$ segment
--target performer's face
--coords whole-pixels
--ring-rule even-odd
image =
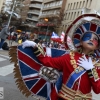
[[[81,43],[83,47],[83,48],[91,50],[96,50],[98,47],[99,43],[99,39],[98,38],[94,33],[88,32],[87,34],[86,32],[82,38]]]

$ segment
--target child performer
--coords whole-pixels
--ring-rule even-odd
[[[43,56],[41,52],[39,50],[36,43],[32,41],[25,41],[22,45],[23,48],[28,47],[33,47],[34,52],[36,55],[39,61],[45,66],[51,67],[60,71],[63,73],[62,81],[62,85],[56,97],[53,90],[52,91],[51,96],[51,100],[92,100],[92,96],[91,91],[92,90],[97,94],[99,94],[100,92],[100,68],[98,67],[99,63],[99,57],[96,51],[97,50],[100,48],[100,43],[99,45],[100,38],[99,34],[100,32],[99,30],[100,26],[95,22],[97,21],[93,21],[92,17],[94,17],[94,15],[92,15],[90,19],[89,18],[89,13],[88,15],[84,15],[84,16],[88,17],[89,21],[88,19],[87,21],[86,19],[79,24],[77,26],[74,30],[73,35],[74,44],[76,45],[78,43],[76,38],[80,39],[80,42],[78,46],[76,46],[81,48],[80,53],[78,50],[74,51],[70,51],[70,53],[69,54],[65,54],[59,57],[52,58],[52,57]],[[80,20],[81,22],[81,18],[84,18],[81,15]],[[75,23],[77,19],[72,23],[76,24]],[[79,37],[78,35],[80,35],[80,38]],[[95,30],[96,28],[96,32]]]

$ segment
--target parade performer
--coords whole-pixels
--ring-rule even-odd
[[[39,70],[38,75],[44,79],[45,80],[51,82],[51,85],[53,82],[55,86],[51,88],[51,91],[47,90],[51,93],[48,96],[47,100],[92,100],[92,96],[91,91],[92,90],[97,94],[99,94],[100,92],[100,60],[99,62],[100,55],[99,51],[100,47],[100,42],[99,44],[100,38],[100,26],[99,24],[100,16],[99,16],[95,14],[86,14],[79,16],[69,27],[66,32],[65,41],[66,48],[69,47],[70,51],[69,53],[66,53],[58,57],[49,57],[39,48],[35,42],[27,40],[26,41],[22,43],[22,48],[25,49],[28,47],[32,47],[35,55],[36,55],[36,59],[42,64],[42,66]],[[67,40],[68,36],[72,39],[73,43],[71,44],[67,43]],[[58,79],[60,79],[58,72],[61,72],[62,77],[62,81]],[[34,66],[31,67],[34,68]],[[73,47],[74,45],[74,49]],[[51,67],[51,71],[50,69]],[[55,88],[56,86],[56,90]]]

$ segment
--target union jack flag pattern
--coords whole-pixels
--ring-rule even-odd
[[[29,47],[28,47],[24,49],[23,50],[22,46],[18,46],[17,49],[17,57],[18,61],[19,69],[21,76],[22,79],[24,84],[31,93],[31,94],[41,96],[45,98],[47,99],[45,100],[55,100],[54,97],[56,98],[55,95],[57,95],[58,91],[59,90],[61,86],[62,74],[60,76],[56,83],[52,84],[44,80],[43,78],[39,77],[38,73],[40,69],[42,66],[42,65],[38,60],[33,52],[33,48]],[[45,48],[46,52],[47,50],[47,55],[50,56],[55,57],[60,56],[66,53],[66,51],[57,49]],[[53,92],[53,96],[52,94]]]

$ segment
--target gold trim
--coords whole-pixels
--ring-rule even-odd
[[[64,99],[69,100],[73,100],[69,98],[64,96],[63,94],[58,94],[58,96]]]
[[[38,46],[37,46],[42,55],[45,55],[45,52],[43,48],[39,43]]]
[[[71,89],[67,87],[65,86],[67,85],[62,84],[62,87],[59,93],[57,94],[60,96],[65,99],[66,99],[70,100],[70,99],[73,100],[90,100],[92,98],[92,94],[90,93],[84,94],[80,91],[79,90],[77,91]],[[69,99],[68,99],[68,98],[69,98]]]
[[[70,60],[71,65],[72,65],[76,64],[76,60],[72,59],[74,60]]]
[[[60,96],[64,99],[69,100],[74,100],[75,96],[75,91],[67,87],[65,86],[67,85],[62,84],[62,86],[60,92],[57,94]]]
[[[89,72],[88,75],[92,75],[92,72]]]
[[[90,93],[84,94],[80,91],[78,91],[80,90],[76,91],[75,97],[78,98],[82,98],[87,99],[87,100],[92,98],[92,94]]]
[[[76,91],[73,90],[67,87],[65,86],[67,85],[62,84],[62,88],[63,87],[68,90],[74,93],[74,95]]]
[[[14,78],[17,80],[15,82],[17,86],[24,96],[25,95],[27,97],[28,97],[32,94],[31,93],[28,89],[23,81],[23,79],[22,79],[19,67],[17,57],[17,46],[14,46],[10,47],[9,53],[10,61],[12,63],[14,63],[14,68],[13,72],[14,74]]]
[[[96,67],[100,67],[100,63],[96,63],[95,65]],[[95,62],[94,61],[94,63],[95,63]]]
[[[69,93],[69,91],[67,91],[67,93],[65,92],[66,90],[64,89],[61,90],[61,93],[64,94],[64,96],[70,97],[69,98],[74,99],[75,94],[71,94],[71,93]],[[62,90],[65,90],[65,91]],[[69,94],[68,93],[69,93]]]
[[[93,75],[95,80],[99,79],[99,76],[96,69],[94,67],[92,70],[92,75]]]
[[[70,53],[71,56],[75,56],[74,52],[72,50]]]

